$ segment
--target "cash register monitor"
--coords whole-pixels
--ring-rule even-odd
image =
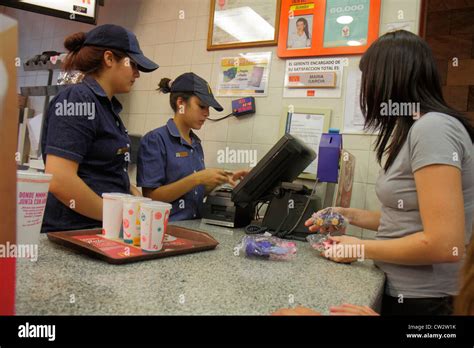
[[[243,179],[233,190],[231,198],[236,205],[245,206],[260,199],[267,194],[281,182],[293,182],[316,157],[315,151],[309,147],[302,141],[289,134],[285,134]]]

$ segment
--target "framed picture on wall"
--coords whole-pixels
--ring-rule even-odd
[[[279,18],[280,14],[281,0],[211,0],[207,50],[215,50],[233,48],[269,46],[277,44],[280,20]]]
[[[278,45],[278,56],[283,58],[292,57],[363,54],[370,44],[378,38],[381,0],[307,0],[303,2],[299,0],[282,0],[280,19],[280,27]]]

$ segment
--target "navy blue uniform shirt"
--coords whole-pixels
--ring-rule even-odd
[[[166,125],[149,132],[142,138],[138,154],[137,165],[137,185],[141,187],[155,189],[161,186],[173,183],[198,171],[205,169],[203,151],[199,137],[191,131],[191,144],[181,137],[173,119],[169,119]],[[172,208],[170,216],[170,221],[176,221],[189,219],[200,218],[200,207],[202,204],[205,193],[205,189],[204,185],[198,185],[183,196],[172,202]]]
[[[49,154],[74,161],[79,164],[77,175],[96,193],[100,195],[105,192],[116,192],[129,193],[130,187],[128,172],[130,141],[127,131],[119,116],[122,106],[114,96],[111,101],[96,80],[87,76],[82,83],[69,86],[55,97],[49,105],[45,120],[41,142],[42,146],[43,158],[45,162]],[[102,222],[81,215],[62,203],[49,192],[42,227],[43,232],[91,228],[100,227]]]

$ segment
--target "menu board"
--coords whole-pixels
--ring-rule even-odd
[[[96,24],[97,20],[99,1],[97,0],[6,0],[1,3],[6,6],[18,8],[24,10],[52,16],[67,19],[74,20],[91,24]]]

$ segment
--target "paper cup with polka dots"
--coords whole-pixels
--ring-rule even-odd
[[[172,205],[168,203],[156,201],[152,201],[150,202],[144,202],[140,204],[140,221],[141,225],[140,230],[140,246],[143,251],[151,252],[160,251],[163,246],[163,242],[165,235],[169,216]]]
[[[145,197],[131,196],[133,197],[127,197],[123,199],[123,239],[125,243],[132,244],[138,246],[140,245],[140,207],[141,203],[146,202],[152,199]]]
[[[123,213],[123,199],[128,197],[132,197],[132,195],[123,193],[102,193],[103,203],[103,224],[102,233],[106,238],[115,239],[119,239],[121,234],[122,223]]]

